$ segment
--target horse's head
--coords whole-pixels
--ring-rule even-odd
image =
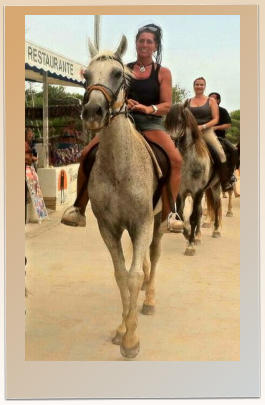
[[[92,59],[88,67],[83,73],[86,83],[86,91],[83,99],[82,118],[87,129],[92,130],[97,130],[107,125],[112,113],[122,110],[125,103],[125,98],[129,77],[129,70],[123,64],[121,59],[127,48],[127,38],[123,36],[119,45],[115,52],[109,52],[99,53],[89,40],[89,50]]]
[[[186,105],[186,103],[179,103],[172,105],[166,117],[165,123],[165,127],[167,131],[175,142],[176,146],[183,150],[185,150],[189,145],[195,144],[197,152],[201,155],[207,153],[204,143],[202,141],[202,136],[195,118],[190,110]]]
[[[172,105],[166,117],[165,123],[165,127],[167,131],[170,135],[172,139],[176,140],[186,134],[186,129],[189,124],[191,112],[181,103],[177,103]]]

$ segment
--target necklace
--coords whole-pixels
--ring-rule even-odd
[[[136,63],[139,67],[139,71],[143,73],[144,72],[147,70],[145,69],[148,65],[149,66],[153,64],[153,61],[152,63],[145,65],[137,63]]]

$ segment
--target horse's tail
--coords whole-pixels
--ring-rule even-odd
[[[221,224],[222,220],[222,209],[221,200],[219,199],[214,199],[214,197],[213,192],[211,188],[208,188],[205,192],[206,201],[207,207],[207,216],[209,217],[211,222],[215,222],[216,208],[217,210],[218,223]]]

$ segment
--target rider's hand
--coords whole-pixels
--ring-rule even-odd
[[[147,106],[139,103],[135,105],[134,105],[132,109],[134,111],[138,111],[145,114],[152,114],[153,110],[154,109],[150,106]]]
[[[133,109],[134,106],[138,104],[138,101],[132,99],[128,99],[127,102],[127,106],[129,110]]]

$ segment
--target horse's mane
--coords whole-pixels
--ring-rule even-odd
[[[125,79],[126,87],[127,89],[130,85],[131,79],[135,77],[133,72],[127,65],[123,64],[122,60],[114,53],[110,51],[101,51],[95,56],[91,59],[90,64],[96,61],[114,61],[112,62],[117,61],[123,66]]]
[[[202,135],[195,118],[187,106],[187,103],[184,104],[178,103],[172,106],[169,113],[167,115],[165,123],[165,127],[167,131],[171,133],[177,130],[182,132],[181,136],[185,136],[188,130],[190,131],[195,147],[197,154],[202,157],[208,154],[208,150],[204,141],[203,140]],[[177,119],[180,113],[181,117],[181,125],[177,126]],[[181,131],[179,127],[181,126]]]
[[[189,128],[190,126],[192,136],[196,150],[199,156],[204,156],[208,154],[208,150],[204,141],[203,140],[202,135],[195,118],[189,109],[189,108],[185,107],[183,110],[183,113],[186,119],[186,124]]]

